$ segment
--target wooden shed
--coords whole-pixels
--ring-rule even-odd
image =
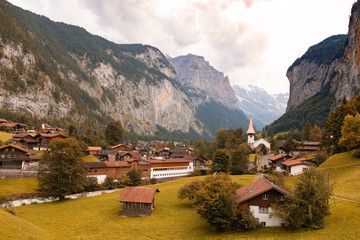
[[[123,204],[123,208],[121,216],[149,216],[154,208],[155,208],[155,204],[154,200],[155,194],[160,191],[156,188],[144,188],[130,187],[126,187],[120,195],[117,201],[122,202]]]

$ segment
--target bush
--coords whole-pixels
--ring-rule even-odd
[[[150,180],[150,184],[157,184],[157,179],[153,178],[151,179]]]
[[[104,180],[103,186],[107,189],[114,189],[116,185],[114,181],[115,179],[112,177],[106,177],[105,182]]]
[[[3,204],[7,202],[8,200],[8,198],[6,196],[0,195],[0,204]]]
[[[117,183],[118,187],[123,188],[121,187],[129,186],[131,185],[131,181],[128,175],[123,175],[125,176],[122,176],[116,179],[118,180]]]
[[[131,184],[131,186],[137,186],[142,184],[142,170],[140,169],[132,169],[132,170],[127,173],[129,174],[127,174],[130,180]]]
[[[179,189],[178,193],[178,197],[179,199],[183,199],[188,198],[191,202],[195,196],[196,192],[202,188],[203,186],[203,182],[197,179],[193,181],[184,185],[184,186]]]
[[[322,151],[318,151],[315,155],[316,166],[318,166],[326,160],[327,158],[328,157],[326,152]]]
[[[236,229],[238,229],[244,231],[248,231],[253,230],[260,226],[259,223],[253,215],[250,209],[246,208],[246,209],[241,211],[238,215],[237,218],[237,222]]]
[[[360,158],[360,149],[356,149],[352,151],[352,156],[358,158]]]
[[[84,191],[93,191],[98,190],[99,187],[98,182],[96,177],[88,177],[86,183],[86,185],[84,187]]]

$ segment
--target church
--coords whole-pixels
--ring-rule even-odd
[[[266,140],[262,138],[258,140],[255,141],[255,131],[253,125],[252,117],[250,117],[250,120],[248,129],[246,133],[247,133],[248,137],[248,145],[253,149],[261,150],[261,145],[264,145],[269,151],[270,149],[270,143],[266,141]]]

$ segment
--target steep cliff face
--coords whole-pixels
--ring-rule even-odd
[[[176,57],[174,58],[168,57],[169,61],[175,69],[178,76],[179,81],[186,93],[190,98],[196,108],[198,118],[203,122],[206,129],[210,129],[210,133],[213,137],[217,129],[222,128],[226,129],[233,128],[233,129],[241,127],[246,130],[248,123],[248,119],[237,104],[237,100],[229,81],[228,77],[214,68],[201,56],[197,56],[190,54],[189,55]]]
[[[352,7],[348,33],[347,35],[339,35],[330,37],[318,44],[311,47],[301,58],[297,59],[289,69],[287,74],[290,84],[290,96],[287,108],[287,111],[303,102],[305,100],[310,98],[323,89],[328,83],[330,86],[330,93],[335,94],[335,104],[339,103],[345,96],[348,100],[359,93],[360,85],[360,78],[359,74],[360,64],[360,2],[358,1]]]
[[[169,61],[175,69],[178,75],[179,81],[190,97],[195,105],[196,106],[204,102],[214,99],[230,109],[238,109],[234,92],[230,84],[228,77],[211,66],[208,61],[203,58],[205,57],[188,54],[189,55],[172,58],[168,57]]]
[[[78,121],[88,121],[94,123],[106,124],[110,119],[121,120],[127,130],[131,130],[140,135],[153,135],[159,126],[169,131],[178,131],[185,132],[194,131],[200,135],[204,132],[203,125],[197,118],[195,109],[191,101],[182,88],[177,79],[176,73],[163,54],[156,48],[139,44],[119,45],[90,34],[81,28],[60,23],[53,22],[48,19],[23,10],[1,0],[0,5],[0,16],[2,24],[0,28],[0,107],[5,107],[11,110],[30,113],[39,117],[66,117]]]

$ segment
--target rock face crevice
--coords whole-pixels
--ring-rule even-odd
[[[328,84],[330,84],[330,92],[335,94],[336,101],[334,107],[344,98],[350,99],[359,94],[360,84],[360,76],[359,76],[360,62],[360,3],[356,2],[353,6],[350,19],[348,33],[347,35],[338,35],[330,37],[322,42],[312,47],[299,59],[295,61],[286,74],[290,83],[290,94],[287,107],[287,111],[313,96],[324,88]]]

